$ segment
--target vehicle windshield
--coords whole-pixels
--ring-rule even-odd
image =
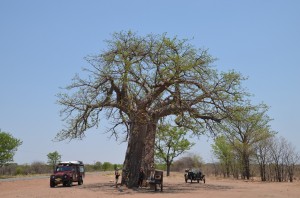
[[[59,172],[68,171],[72,171],[73,169],[73,167],[67,166],[60,166],[58,167],[57,167],[56,171]]]
[[[197,173],[202,171],[198,169],[191,169],[190,172]]]

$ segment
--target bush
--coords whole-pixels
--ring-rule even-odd
[[[22,167],[18,166],[16,169],[15,175],[23,175],[24,173],[24,171]]]
[[[36,161],[38,162],[33,162],[31,165],[31,174],[42,174],[49,173],[51,172],[51,168],[50,170],[49,166],[42,162],[40,162]]]
[[[174,171],[181,172],[185,170],[185,169],[196,168],[203,168],[203,161],[200,156],[194,154],[190,154],[192,155],[185,156],[181,158],[180,159],[175,161],[171,167],[171,170]]]

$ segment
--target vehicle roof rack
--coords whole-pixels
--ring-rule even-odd
[[[75,160],[71,161],[63,161],[58,164],[72,164],[83,165],[83,162],[78,160]]]

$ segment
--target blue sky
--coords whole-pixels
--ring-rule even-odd
[[[90,66],[84,60],[84,56],[98,54],[106,47],[104,40],[110,39],[112,33],[124,30],[132,30],[143,36],[149,33],[161,34],[166,32],[170,36],[192,39],[191,43],[199,48],[208,48],[210,54],[219,59],[213,64],[221,71],[235,70],[250,78],[243,84],[253,96],[251,100],[255,103],[263,102],[270,106],[269,116],[275,120],[271,122],[272,128],[294,145],[300,151],[299,139],[300,107],[300,80],[299,76],[300,70],[300,1],[294,0],[189,0],[182,1],[174,0],[154,0],[150,1],[142,0],[114,0],[106,1],[78,0],[74,1],[68,0],[63,1],[55,0],[50,1],[28,0],[0,0],[0,129],[9,133],[23,141],[14,158],[17,163],[31,163],[35,161],[46,162],[48,152],[58,151],[62,156],[62,160],[82,160],[87,163],[98,161],[102,162],[123,163],[127,143],[122,144],[109,138],[109,134],[105,134],[107,127],[107,121],[103,120],[99,128],[88,131],[86,138],[81,141],[76,140],[59,142],[52,141],[56,134],[63,126],[59,113],[61,107],[56,104],[56,94],[60,92],[60,88],[69,84],[76,73],[82,73],[81,68]],[[206,162],[211,161],[210,146],[210,139],[203,135],[193,148],[191,152],[202,156]]]

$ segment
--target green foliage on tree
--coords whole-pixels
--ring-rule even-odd
[[[158,126],[158,130],[156,135],[155,148],[155,157],[159,160],[163,161],[166,165],[167,169],[167,176],[171,175],[170,174],[170,166],[172,165],[174,158],[175,158],[184,152],[190,149],[194,144],[189,141],[186,137],[188,131],[186,129],[178,127],[173,127],[169,124],[163,124]]]
[[[255,144],[259,142],[267,139],[275,134],[270,128],[269,124],[271,120],[267,114],[266,115],[268,108],[265,104],[255,105],[251,105],[235,107],[231,113],[229,117],[223,121],[219,130],[225,135],[227,140],[231,145],[235,152],[236,152],[241,163],[242,170],[242,177],[248,179],[250,178],[250,161],[251,157],[255,155]]]
[[[17,151],[17,149],[22,143],[23,142],[19,139],[13,137],[10,133],[4,132],[0,130],[0,166],[2,166],[9,162],[12,162],[16,151]]]
[[[61,155],[56,151],[52,152],[47,154],[48,160],[48,162],[47,163],[54,168],[52,169],[55,170],[55,166],[61,161]]]
[[[214,144],[212,144],[212,148],[214,156],[218,159],[222,168],[223,175],[229,177],[231,171],[230,171],[232,163],[233,163],[233,152],[234,152],[231,144],[227,141],[225,135],[224,137],[223,135],[218,137],[214,140]]]

